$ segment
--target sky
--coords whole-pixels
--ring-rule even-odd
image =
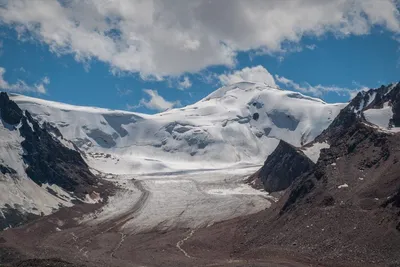
[[[320,98],[327,102],[345,102],[362,90],[400,81],[400,0],[188,0],[0,0],[0,90],[22,94],[71,104],[150,113],[156,113],[171,108],[184,106],[197,102],[219,87],[242,81],[258,82]]]

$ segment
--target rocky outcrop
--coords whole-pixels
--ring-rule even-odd
[[[13,169],[9,167],[2,164],[0,164],[0,172],[3,174],[16,174],[16,171]]]
[[[88,167],[78,151],[69,149],[51,135],[37,123],[26,110],[25,115],[22,119],[22,125],[20,128],[20,134],[26,139],[22,142],[22,146],[27,153],[23,156],[28,165],[26,172],[33,181],[40,185],[44,183],[55,184],[63,188],[69,192],[73,192],[81,197],[88,193],[88,187],[92,186],[97,182],[97,178],[90,172]]]
[[[11,101],[6,93],[2,92],[0,92],[0,100],[1,118],[3,121],[11,125],[14,125],[19,123],[23,116],[23,112],[22,111],[15,102]]]
[[[25,152],[23,158],[28,166],[26,170],[27,175],[36,183],[40,185],[45,183],[57,185],[69,192],[75,193],[78,197],[82,197],[86,194],[92,192],[89,188],[97,183],[97,178],[90,172],[88,167],[79,152],[66,147],[48,132],[49,125],[47,123],[43,128],[27,111],[23,112],[16,103],[9,99],[8,95],[3,92],[0,95],[0,106],[1,118],[7,123],[11,125],[21,124],[19,128],[20,135],[25,139],[21,144]],[[10,168],[2,167],[1,171],[10,172]]]
[[[281,140],[277,147],[272,154],[270,154],[258,174],[258,176],[267,192],[275,192],[284,190],[290,186],[299,176],[311,170],[314,164],[304,153],[293,146]]]
[[[20,135],[22,141],[20,145],[14,144],[16,150],[23,150],[22,158],[26,167],[25,171],[28,177],[40,186],[44,184],[55,185],[65,190],[79,202],[79,199],[84,199],[87,194],[101,190],[98,185],[99,179],[91,173],[88,166],[78,151],[70,149],[63,145],[55,136],[62,138],[61,133],[54,127],[49,134],[50,125],[46,124],[42,127],[27,111],[23,111],[10,99],[6,93],[0,93],[0,117],[3,122],[1,126],[17,135]],[[32,220],[40,216],[40,211],[35,214],[29,213],[21,205],[13,203],[3,203],[0,212],[0,229],[18,226],[22,223]],[[12,168],[4,164],[0,157],[0,180],[18,182],[21,174]],[[48,189],[51,194],[62,199],[56,192]],[[104,181],[100,187],[106,187],[108,183]],[[35,199],[26,199],[35,203]]]

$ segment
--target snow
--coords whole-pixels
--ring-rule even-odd
[[[183,170],[193,170],[206,168],[217,169],[240,164],[261,164],[276,147],[280,139],[298,147],[313,140],[316,136],[326,129],[345,104],[328,104],[319,99],[308,97],[298,93],[276,89],[263,84],[243,82],[218,89],[195,104],[153,115],[88,107],[81,107],[16,95],[10,96],[22,109],[27,110],[39,121],[47,121],[58,128],[66,140],[72,141],[78,148],[86,153],[86,160],[92,168],[102,172],[120,174],[136,174],[154,172],[167,172]],[[252,117],[258,112],[257,120]]]
[[[103,200],[97,192],[94,191],[90,194],[86,194],[85,197],[84,202],[90,204],[95,204],[103,201]]]
[[[47,190],[48,189],[49,189],[58,195],[57,196],[57,197],[62,199],[68,202],[75,200],[75,197],[71,196],[71,194],[66,191],[62,188],[54,184],[50,184],[46,183],[44,185],[43,183],[41,187]]]
[[[389,129],[389,125],[391,118],[392,120],[393,114],[392,107],[390,106],[388,102],[385,102],[383,108],[379,109],[369,109],[364,111],[363,113],[366,120],[371,123],[381,128],[385,129]]]
[[[349,186],[349,185],[345,183],[345,184],[340,185],[339,184],[338,189],[344,188],[348,188]]]
[[[315,163],[318,161],[320,154],[321,149],[326,148],[330,148],[330,145],[326,142],[315,142],[317,143],[312,143],[312,145],[307,147],[303,147],[302,150],[307,157],[312,161]]]

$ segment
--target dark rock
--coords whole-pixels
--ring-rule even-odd
[[[1,210],[4,216],[0,216],[0,230],[2,230],[9,227],[16,227],[33,220],[39,217],[40,216],[30,213],[23,213],[19,210],[22,209],[17,207],[12,207],[8,205],[7,204],[5,208],[1,208]]]
[[[280,214],[281,214],[288,210],[292,206],[302,199],[314,189],[315,185],[315,183],[310,179],[306,179],[293,188],[290,193],[288,198],[282,208]]]
[[[22,111],[15,102],[11,101],[8,96],[7,93],[1,92],[0,93],[0,107],[1,119],[5,122],[11,125],[14,125],[19,123],[22,118],[23,114]]]
[[[36,120],[33,119],[29,112],[25,112],[25,115],[22,119],[22,125],[20,128],[20,134],[26,139],[22,142],[22,146],[26,152],[23,157],[28,164],[26,172],[33,181],[40,185],[44,183],[55,184],[70,192],[74,192],[81,197],[87,192],[86,188],[96,183],[97,179],[89,170],[87,165],[81,156],[79,152],[70,149],[64,146],[58,140],[54,138],[44,129],[40,127]],[[33,129],[29,126],[32,125]]]
[[[93,191],[93,186],[97,184],[98,179],[90,171],[87,165],[79,152],[70,149],[66,147],[57,139],[50,132],[62,138],[61,133],[53,126],[45,122],[42,127],[27,111],[23,112],[16,103],[9,99],[7,93],[0,93],[0,109],[3,126],[11,131],[16,131],[15,124],[21,124],[18,129],[20,134],[24,139],[21,144],[24,151],[23,158],[28,167],[25,170],[29,178],[39,185],[45,184],[54,184],[62,188],[80,198],[84,197],[84,195]],[[0,229],[10,227],[15,227],[32,220],[38,217],[38,215],[27,213],[21,213],[22,207],[14,206],[15,207],[7,206],[1,210],[4,216],[0,216]],[[7,166],[0,164],[0,172],[3,174],[9,174],[14,176],[18,173],[13,169]]]
[[[259,177],[263,184],[266,191],[271,192],[281,191],[289,187],[293,181],[306,172],[311,170],[313,168],[314,164],[304,153],[284,141],[281,140],[277,147],[271,155],[269,155],[259,173]]]
[[[253,119],[257,121],[259,118],[259,113],[254,113],[253,115]]]
[[[322,206],[333,206],[335,203],[335,198],[334,200],[333,196],[329,195],[326,196],[325,195],[321,203]]]
[[[16,174],[17,172],[13,169],[7,166],[5,166],[1,164],[0,165],[0,172],[3,174]]]

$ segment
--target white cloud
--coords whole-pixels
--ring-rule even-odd
[[[128,110],[129,109],[136,109],[143,106],[149,109],[160,111],[164,111],[178,106],[181,106],[181,103],[179,101],[171,102],[168,101],[158,94],[157,90],[145,89],[142,91],[145,92],[149,98],[147,101],[144,97],[141,99],[138,105],[130,106],[132,105],[127,105]]]
[[[317,45],[313,44],[309,45],[306,45],[306,48],[310,50],[313,50],[317,48]]]
[[[129,110],[134,110],[141,107],[142,105],[141,104],[135,105],[126,104],[126,108]]]
[[[366,86],[362,85],[359,83],[355,81],[353,81],[352,84],[358,88],[353,90],[349,93],[350,100],[351,99],[353,99],[359,92],[364,91],[368,91],[371,89]]]
[[[188,76],[184,76],[182,80],[178,82],[178,89],[183,90],[191,87],[192,86],[192,82],[190,80]]]
[[[316,96],[320,97],[325,94],[331,92],[335,93],[339,95],[347,95],[351,98],[361,90],[365,90],[366,86],[357,85],[357,89],[353,89],[336,86],[332,85],[333,86],[327,86],[319,84],[313,86],[306,82],[301,85],[283,76],[275,75],[275,78],[278,83],[284,85],[286,88],[291,89]]]
[[[282,44],[289,43],[298,44],[303,37],[321,36],[328,32],[340,37],[368,34],[372,27],[379,25],[395,33],[400,33],[400,14],[396,6],[397,0],[271,0],[267,1],[261,0],[248,1],[234,0],[204,1],[188,0],[183,5],[180,1],[166,0],[86,0],[51,1],[47,0],[1,0],[0,11],[0,20],[17,29],[22,40],[30,40],[29,36],[49,45],[51,51],[59,54],[72,53],[76,60],[87,62],[92,58],[108,63],[113,70],[133,72],[139,72],[145,77],[153,75],[157,77],[169,75],[178,76],[185,72],[196,72],[213,65],[235,66],[237,52],[258,49],[271,53],[283,52]]]
[[[37,83],[33,85],[27,85],[25,81],[19,80],[16,83],[12,84],[8,83],[4,78],[4,75],[6,71],[4,68],[0,67],[0,89],[8,91],[19,92],[37,92],[43,94],[47,92],[45,85],[47,85],[50,83],[50,79],[48,77],[44,77],[41,82]]]
[[[42,83],[47,85],[50,84],[50,78],[46,76],[42,79]]]
[[[264,83],[268,85],[275,86],[275,81],[273,76],[269,73],[267,69],[260,65],[251,68],[247,67],[236,71],[225,74],[219,75],[218,77],[220,81],[223,85],[228,85],[244,81],[262,83]]]
[[[117,94],[122,97],[122,96],[126,96],[131,94],[133,91],[130,89],[123,89],[117,88]]]

